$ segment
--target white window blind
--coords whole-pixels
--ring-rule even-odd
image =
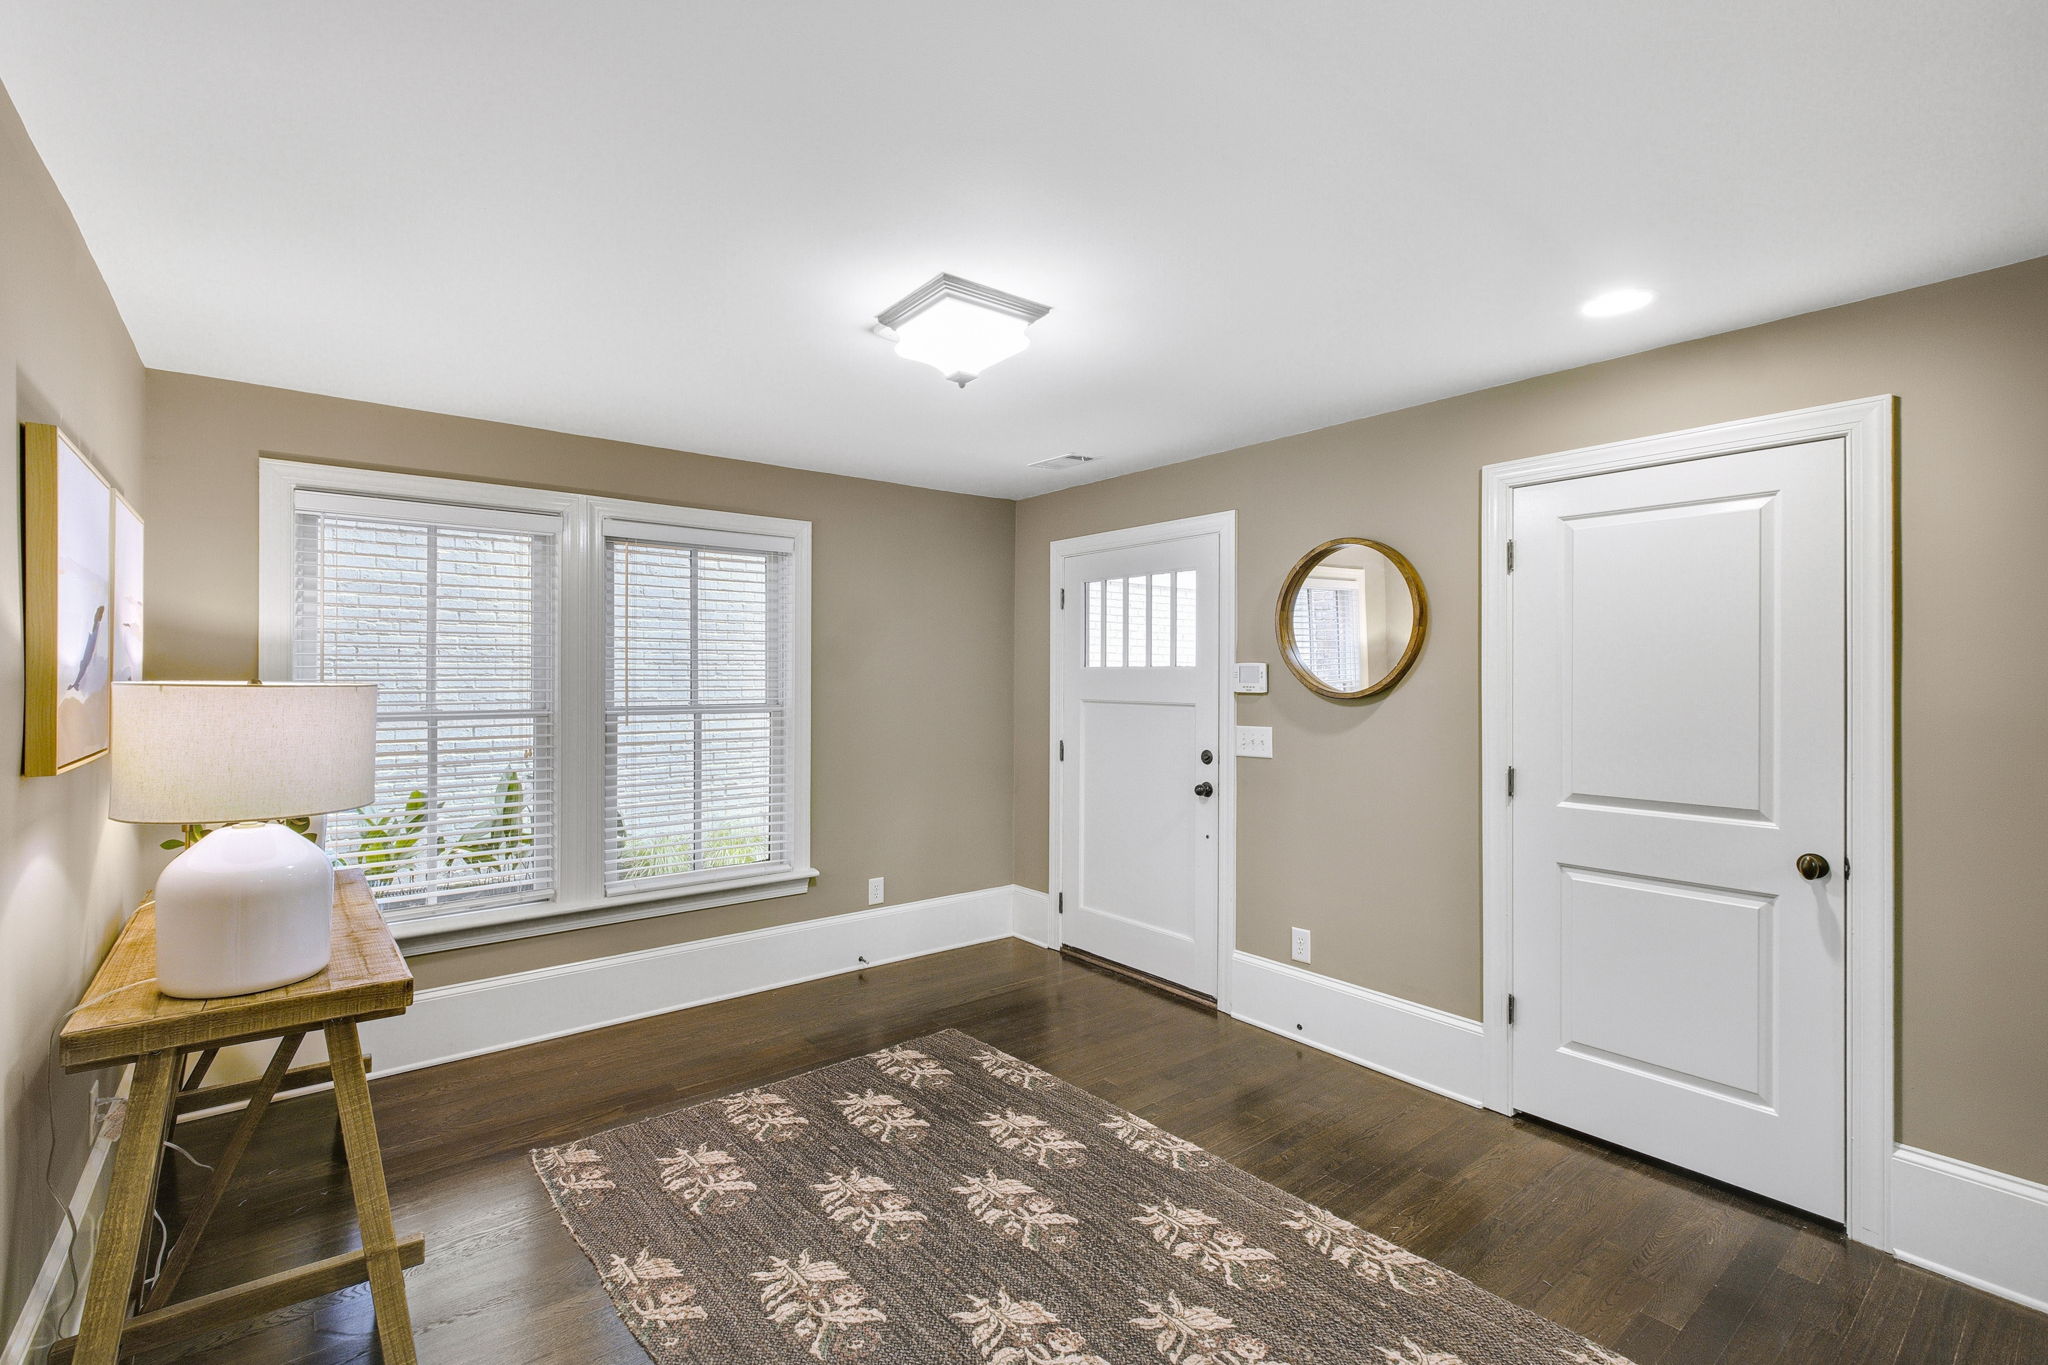
[[[808,820],[809,523],[493,484],[264,459],[261,465],[263,676],[379,684],[378,797],[367,809],[328,816],[326,842],[341,862],[364,870],[380,905],[409,950],[457,946],[736,901],[799,894],[810,887]]]
[[[1113,578],[1088,582],[1085,588],[1085,667],[1194,667],[1196,662],[1196,574],[1191,569],[1125,578]]]
[[[678,531],[652,538],[644,534],[606,534],[604,545],[606,698],[604,887],[607,894],[728,875],[734,870],[789,866],[792,798],[788,716],[789,548],[770,539]]]
[[[1334,689],[1350,691],[1363,687],[1363,584],[1352,579],[1312,575],[1296,595],[1293,616],[1294,637],[1302,665]]]
[[[314,495],[302,497],[294,513],[293,676],[306,680],[378,683],[377,796],[373,806],[329,817],[325,842],[341,863],[363,869],[385,915],[393,920],[544,898],[552,893],[556,872],[557,673],[556,622],[558,536],[552,518],[372,499]]]

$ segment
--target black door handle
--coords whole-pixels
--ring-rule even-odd
[[[1211,797],[1214,793],[1214,787],[1209,781],[1203,781],[1194,787],[1194,793],[1199,797]]]

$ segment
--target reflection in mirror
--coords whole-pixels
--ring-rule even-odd
[[[1320,546],[1298,563],[1288,579],[1279,606],[1281,643],[1288,665],[1303,682],[1322,695],[1349,699],[1371,695],[1391,687],[1414,660],[1426,625],[1426,601],[1418,578],[1405,557],[1375,542],[1345,538]]]

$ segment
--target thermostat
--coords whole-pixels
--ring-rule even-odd
[[[1268,692],[1267,664],[1260,662],[1240,662],[1235,665],[1235,671],[1233,691],[1238,694],[1264,694]]]

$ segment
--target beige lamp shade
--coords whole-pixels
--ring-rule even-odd
[[[112,685],[111,818],[129,823],[204,824],[284,818],[358,808],[374,800],[376,686],[369,684],[170,682],[131,682]]]

